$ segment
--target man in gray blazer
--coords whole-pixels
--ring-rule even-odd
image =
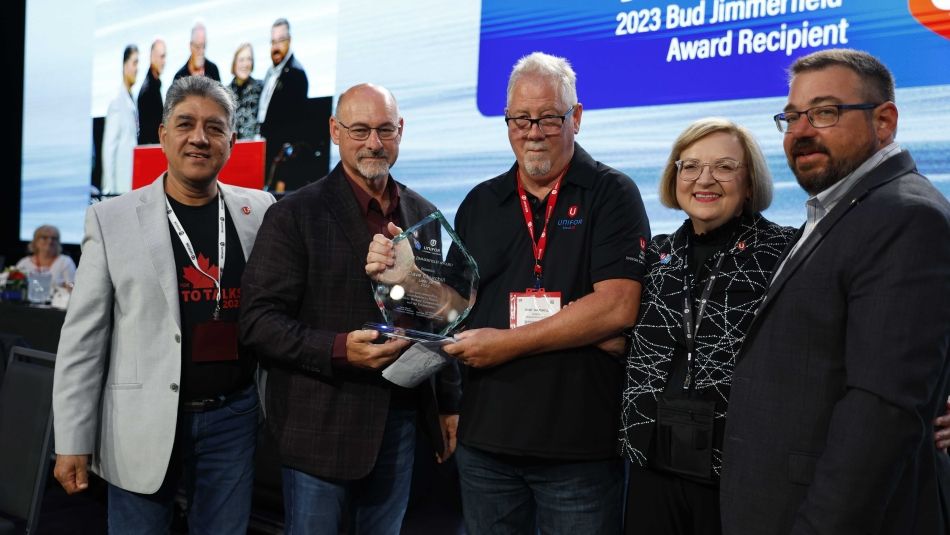
[[[56,453],[55,476],[70,494],[87,489],[89,468],[109,482],[109,533],[167,533],[171,521],[172,501],[184,471],[189,504],[188,522],[192,532],[232,534],[246,531],[249,516],[259,404],[253,378],[257,362],[238,348],[236,322],[240,304],[240,278],[264,213],[274,200],[268,193],[223,185],[216,180],[235,143],[234,104],[229,92],[219,83],[203,76],[179,79],[168,92],[159,138],[168,162],[168,171],[148,186],[91,207],[86,216],[83,253],[59,345],[54,382],[53,401]]]
[[[933,447],[933,422],[947,400],[950,347],[950,204],[917,169],[911,154],[894,142],[898,119],[892,74],[873,55],[853,50],[825,50],[798,59],[791,67],[790,91],[784,112],[775,115],[790,167],[809,195],[807,221],[779,267],[737,358],[729,406],[721,487],[722,530],[727,534],[948,534],[947,500],[950,458]]]

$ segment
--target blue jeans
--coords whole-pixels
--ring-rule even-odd
[[[133,534],[137,535],[168,534],[171,525],[174,499],[180,479],[184,475],[188,509],[189,533],[232,535],[246,533],[250,514],[254,474],[254,456],[258,426],[259,402],[256,388],[253,384],[221,408],[200,412],[180,412],[176,432],[174,449],[164,481],[155,494],[141,494],[125,490],[110,484],[108,490],[108,526],[110,535]]]
[[[467,535],[521,535],[533,533],[581,535],[612,535],[621,533],[624,468],[621,459],[581,462],[568,462],[494,454],[459,444],[455,454],[460,476],[463,511]]]
[[[344,511],[349,511],[350,535],[398,535],[408,502],[414,457],[416,431],[414,410],[390,410],[375,465],[368,475],[358,480],[348,481],[321,478],[287,467],[282,468],[282,476],[286,535],[337,535],[343,527],[341,523]]]

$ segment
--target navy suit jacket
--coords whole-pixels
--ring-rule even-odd
[[[261,134],[267,141],[267,162],[271,162],[276,154],[284,143],[296,144],[307,139],[306,109],[308,89],[309,85],[307,76],[302,66],[295,56],[291,55],[284,67],[280,73],[268,106],[265,121],[261,125]]]
[[[736,365],[729,404],[721,488],[722,523],[725,534],[854,534],[935,535],[948,533],[946,510],[950,458],[934,447],[933,419],[943,412],[948,391],[948,357],[950,353],[950,203],[917,171],[913,158],[906,151],[893,156],[863,177],[817,225],[812,235],[788,261],[772,283],[747,336]]]

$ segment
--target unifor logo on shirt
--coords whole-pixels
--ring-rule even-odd
[[[573,230],[584,223],[584,219],[582,217],[578,217],[579,211],[578,205],[570,205],[567,210],[567,218],[561,218],[556,221],[558,227],[563,230]]]
[[[200,252],[196,260],[201,271],[190,265],[184,266],[182,270],[182,281],[180,285],[181,298],[183,303],[214,302],[216,290],[214,280],[219,277],[219,268]],[[240,304],[240,288],[226,288],[222,288],[221,309],[239,308]],[[208,275],[203,274],[201,270]]]

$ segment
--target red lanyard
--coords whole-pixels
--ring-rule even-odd
[[[527,194],[522,185],[519,171],[517,175],[516,180],[521,207],[531,241],[535,262],[534,268],[535,282],[535,289],[540,289],[542,278],[542,269],[541,262],[546,251],[547,235],[547,227],[555,207],[559,191],[560,184],[567,169],[565,169],[556,180],[552,189],[549,193],[545,212],[545,219],[539,239],[535,243],[534,225],[532,211],[527,196]]]

